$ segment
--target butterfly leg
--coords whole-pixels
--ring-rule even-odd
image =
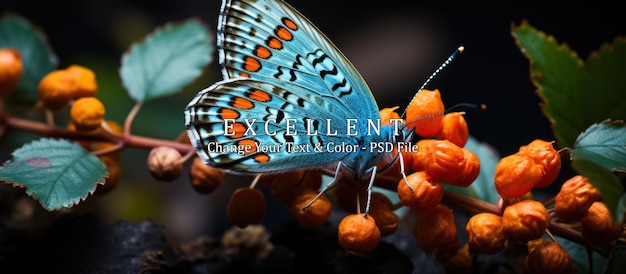
[[[409,183],[405,172],[405,167],[402,153],[399,152],[398,155],[399,155],[400,167],[400,172],[406,184],[412,193],[414,191],[412,187]]]
[[[339,173],[341,166],[346,165],[342,162],[339,162],[336,168],[335,174],[333,180],[325,186],[324,187],[313,199],[302,208],[300,209],[303,211],[307,209],[309,207],[322,195],[331,187],[336,183],[338,179]]]
[[[378,167],[374,166],[371,168],[370,175],[370,180],[367,189],[367,196],[366,207],[364,212],[364,216],[367,216],[369,213],[369,211],[371,203],[372,189],[374,181],[376,176],[377,168]]]

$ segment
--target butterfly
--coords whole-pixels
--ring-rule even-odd
[[[402,154],[372,149],[373,144],[394,144],[412,139],[413,131],[397,124],[381,125],[379,109],[371,91],[362,77],[352,64],[322,32],[290,5],[280,0],[223,0],[219,16],[217,38],[219,59],[224,79],[200,91],[184,110],[186,127],[192,144],[205,164],[241,174],[266,174],[302,169],[321,169],[334,171],[334,180],[325,187],[331,186],[346,170],[358,180],[369,180],[368,191],[370,195],[376,174],[390,167],[393,162],[402,158]],[[401,172],[406,180],[403,167]]]

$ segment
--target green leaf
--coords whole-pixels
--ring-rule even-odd
[[[78,203],[95,190],[98,183],[103,183],[103,178],[107,176],[106,166],[95,156],[89,153],[76,143],[65,140],[41,139],[25,145],[13,152],[13,158],[0,167],[0,180],[9,183],[26,188],[26,193],[39,201],[43,207],[49,210],[55,210],[66,207],[70,207]]]
[[[571,156],[573,159],[578,158],[583,158],[593,162],[609,170],[626,172],[626,128],[623,121],[609,122],[611,121],[605,121],[599,124],[594,124],[579,136],[572,151]]]
[[[624,269],[626,269],[626,246],[620,244],[616,244],[618,245],[614,245],[609,256],[606,269],[604,273],[607,274],[619,274],[624,273]]]
[[[580,274],[595,273],[605,273],[605,268],[607,264],[607,259],[603,256],[596,252],[591,252],[591,259],[588,254],[589,251],[587,247],[578,243],[559,237],[555,235],[555,238],[567,252],[570,256],[573,262],[577,269],[576,273]]]
[[[560,147],[572,147],[578,135],[591,125],[608,119],[615,120],[626,120],[626,77],[622,76],[626,68],[626,37],[617,38],[611,45],[604,46],[595,54],[591,55],[586,63],[581,60],[576,53],[572,51],[564,44],[558,44],[555,38],[539,31],[526,22],[522,22],[519,26],[512,26],[512,33],[518,46],[530,62],[530,70],[532,82],[538,89],[538,94],[543,101],[542,110],[552,124],[554,133]]]
[[[582,158],[577,158],[572,160],[572,165],[574,169],[582,175],[588,178],[591,183],[598,188],[603,201],[611,213],[612,220],[616,223],[622,221],[623,215],[623,211],[619,209],[623,207],[620,202],[624,193],[624,189],[618,177],[609,170],[589,160]]]
[[[180,91],[202,73],[203,68],[212,61],[213,42],[206,27],[196,20],[189,20],[180,24],[168,24],[149,35],[141,42],[133,45],[128,52],[123,55],[120,73],[123,84],[132,99],[138,102],[142,102],[160,97],[168,96]]]
[[[5,14],[0,19],[0,48],[15,48],[19,50],[22,59],[23,67],[23,71],[22,76],[14,93],[12,99],[24,102],[32,102],[38,99],[37,88],[39,81],[48,73],[56,68],[58,64],[58,59],[49,46],[44,33],[39,29],[34,26],[27,20],[15,14]]]

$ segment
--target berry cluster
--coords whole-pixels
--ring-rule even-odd
[[[64,69],[54,70],[43,77],[38,84],[38,93],[39,99],[38,106],[44,108],[48,115],[48,124],[55,125],[51,113],[63,110],[69,106],[70,123],[66,126],[70,131],[84,133],[94,133],[91,135],[122,135],[122,127],[115,122],[105,120],[105,108],[103,104],[96,96],[98,86],[94,72],[88,68],[77,65],[72,65]],[[88,151],[98,156],[101,161],[106,165],[109,174],[104,184],[98,185],[96,193],[104,193],[114,188],[119,180],[120,173],[119,160],[121,156],[121,146],[114,142],[77,138],[77,142]],[[24,70],[19,50],[8,48],[0,49],[0,97],[5,98],[11,95],[16,88]]]
[[[383,175],[388,179],[376,178],[375,186],[396,191],[399,203],[395,205],[387,195],[376,191],[370,192],[363,183],[341,178],[328,193],[321,193],[322,173],[315,171],[291,171],[286,173],[256,177],[250,187],[239,188],[233,193],[227,206],[227,216],[238,228],[260,223],[265,218],[266,202],[263,192],[255,186],[269,187],[272,196],[280,202],[302,226],[314,228],[326,224],[334,205],[347,213],[338,226],[338,243],[350,254],[365,256],[375,248],[383,237],[393,234],[398,228],[400,219],[395,210],[401,207],[408,208],[415,217],[412,230],[415,239],[422,249],[449,268],[468,269],[471,262],[469,249],[485,254],[492,254],[504,251],[510,241],[524,242],[529,247],[524,269],[528,273],[570,273],[575,271],[570,255],[550,234],[551,229],[565,226],[579,233],[581,242],[590,247],[607,247],[614,244],[623,232],[622,224],[613,223],[606,205],[602,202],[599,190],[585,177],[577,175],[564,182],[555,198],[545,203],[533,199],[531,190],[548,187],[555,182],[561,170],[561,155],[554,148],[552,142],[535,140],[519,148],[517,152],[502,158],[495,169],[494,187],[502,200],[492,209],[481,209],[467,221],[465,228],[468,238],[467,244],[461,244],[452,207],[442,202],[446,196],[444,184],[467,188],[474,182],[480,172],[480,161],[476,155],[464,147],[470,134],[462,112],[446,113],[438,90],[421,90],[411,102],[406,113],[405,124],[420,137],[417,152],[402,152],[402,156]],[[105,107],[96,97],[97,85],[94,73],[89,68],[74,65],[53,71],[41,79],[38,86],[39,105],[50,114],[69,108],[70,122],[66,129],[77,134],[75,140],[86,150],[97,156],[106,165],[109,174],[104,184],[98,186],[96,193],[104,193],[115,187],[119,179],[119,159],[128,134],[118,123],[105,120]],[[181,156],[181,150],[165,145],[154,145],[146,163],[150,172],[156,180],[173,181],[182,175],[185,161],[192,159],[189,173],[191,185],[198,193],[208,194],[217,189],[225,177],[225,171],[205,165],[191,152]],[[23,70],[19,51],[12,49],[0,49],[0,98],[7,98],[17,86]],[[381,119],[386,122],[400,117],[394,108],[380,109]],[[49,124],[54,124],[49,115]],[[107,138],[96,136],[115,136]]]

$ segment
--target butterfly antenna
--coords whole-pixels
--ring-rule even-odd
[[[464,52],[464,46],[459,46],[440,66],[436,69],[422,85],[417,92],[418,92],[425,88],[436,75],[440,72],[456,58],[456,56]],[[404,119],[406,112],[406,108],[405,110],[401,117],[403,117]],[[411,101],[415,99],[415,96]]]
[[[441,71],[455,59],[457,55],[461,54],[464,50],[464,46],[459,46],[440,66],[436,69],[422,85],[418,91],[424,89],[425,86]]]
[[[450,107],[443,112],[445,113],[449,113],[453,112],[462,111],[466,109],[471,110],[486,110],[487,106],[484,104],[463,103],[462,103],[458,103]]]

